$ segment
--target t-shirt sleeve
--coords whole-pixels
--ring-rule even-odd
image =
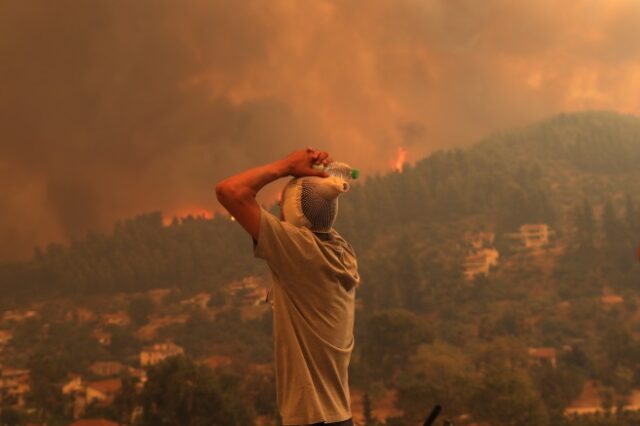
[[[312,250],[313,240],[307,232],[303,229],[282,221],[267,211],[263,208],[261,208],[260,226],[258,239],[255,243],[254,248],[254,256],[261,259],[265,260],[274,271],[289,271],[302,261]]]

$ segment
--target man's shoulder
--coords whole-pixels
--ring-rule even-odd
[[[353,247],[339,232],[332,228],[330,232],[326,234],[325,242],[321,240],[321,245],[325,246],[325,249],[338,255],[342,258],[346,255],[347,256],[355,258],[356,256],[355,251]]]
[[[295,240],[312,242],[314,240],[312,231],[307,228],[297,226],[279,218],[267,210],[262,207],[261,214],[262,216],[261,223],[270,228],[270,231],[276,234],[283,234],[287,236],[287,238]]]

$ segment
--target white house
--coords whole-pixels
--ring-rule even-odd
[[[497,266],[499,257],[499,253],[496,249],[490,248],[485,248],[468,254],[464,263],[464,272],[466,279],[471,280],[476,276],[481,274],[487,276],[492,266]]]
[[[170,342],[159,343],[143,348],[139,356],[141,366],[147,366],[154,365],[170,357],[179,355],[184,353],[184,349],[181,347]]]

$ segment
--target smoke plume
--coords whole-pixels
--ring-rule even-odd
[[[635,0],[535,0],[515,2],[504,0],[283,1],[164,0],[24,1],[0,0],[0,259],[28,257],[35,244],[81,238],[88,230],[108,230],[115,219],[159,208],[169,215],[187,208],[217,210],[212,189],[216,181],[243,168],[273,160],[291,150],[309,145],[330,151],[333,157],[352,163],[365,172],[383,172],[401,147],[412,161],[437,148],[466,145],[492,132],[525,124],[559,112],[586,109],[612,109],[636,114],[640,109],[640,38],[640,10]]]

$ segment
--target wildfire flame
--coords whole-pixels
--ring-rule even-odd
[[[213,211],[201,207],[193,206],[188,206],[186,207],[182,207],[177,209],[163,217],[163,222],[166,227],[171,224],[174,218],[181,219],[190,216],[196,218],[213,219]]]
[[[403,148],[398,146],[395,157],[391,161],[391,166],[394,170],[398,172],[402,172],[405,161],[406,163],[407,151]]]

